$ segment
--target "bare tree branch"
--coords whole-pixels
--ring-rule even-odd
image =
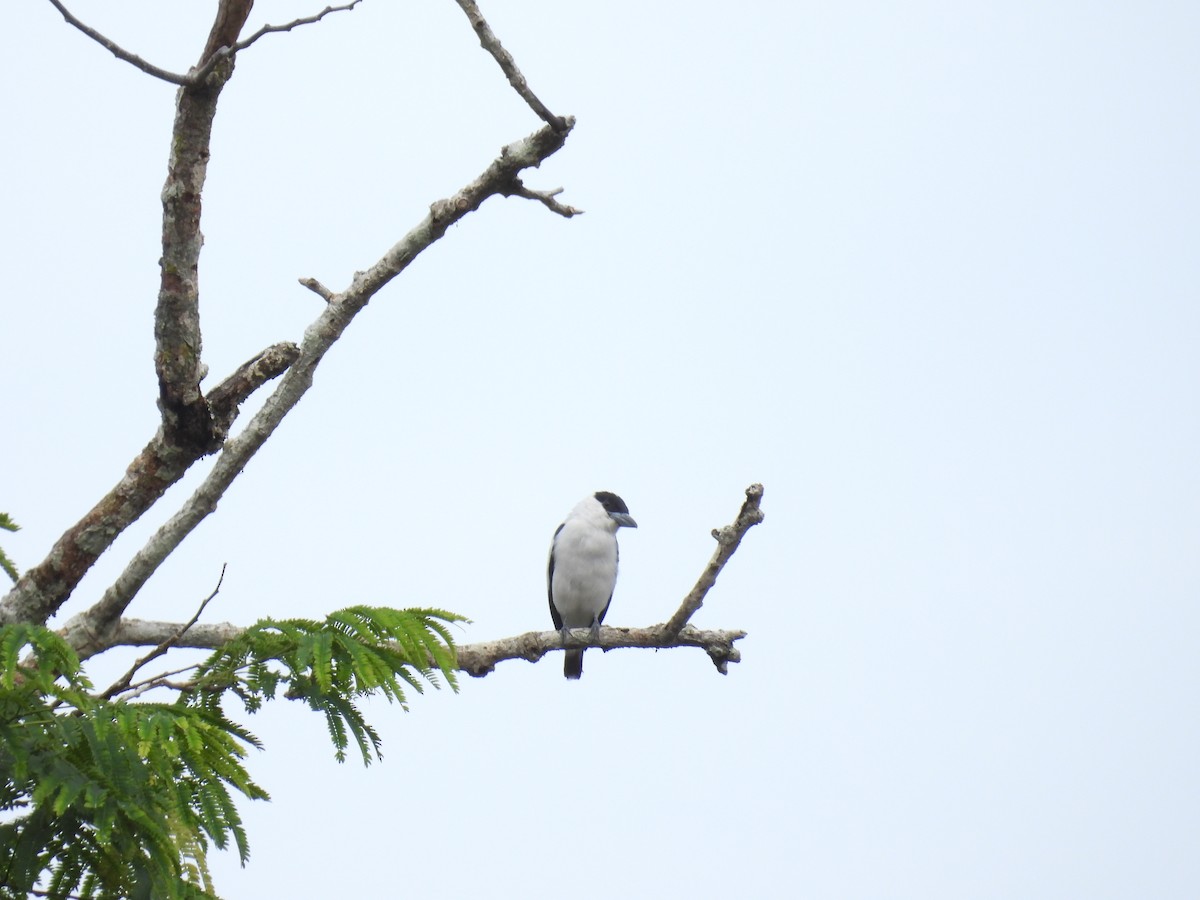
[[[220,48],[231,47],[236,43],[253,7],[254,0],[218,0],[218,7],[211,30],[200,58],[200,64],[206,63]],[[197,83],[203,79],[195,78]]]
[[[300,356],[300,348],[292,342],[281,342],[266,349],[240,366],[228,377],[209,392],[208,400],[217,429],[222,438],[226,435],[239,410],[240,404],[261,385],[283,374]]]
[[[315,278],[309,277],[299,278],[299,283],[320,296],[328,303],[333,301],[336,294]]]
[[[740,662],[741,656],[734,643],[747,635],[743,630],[701,630],[689,625],[676,634],[669,634],[662,624],[639,628],[602,626],[597,641],[591,641],[585,628],[572,632],[572,640],[564,642],[559,631],[530,632],[506,638],[457,646],[457,670],[479,678],[491,673],[499,662],[518,659],[536,662],[549,653],[571,647],[607,650],[626,648],[661,649],[692,647],[704,649],[721,673],[726,675],[728,663]],[[158,645],[168,641],[178,648],[215,649],[244,632],[243,627],[227,623],[182,625],[178,623],[127,619],[123,619],[107,632],[102,642],[84,645],[79,651],[81,658],[88,658],[112,647]],[[74,630],[65,635],[69,641],[81,635]]]
[[[352,2],[336,7],[328,6],[318,13],[310,16],[299,18],[282,25],[265,25],[248,38],[244,39],[233,46],[234,53],[245,49],[267,34],[288,32],[299,26],[317,23],[331,13],[353,10],[363,0],[352,0]]]
[[[170,648],[177,645],[181,637],[197,622],[207,606],[219,593],[227,566],[223,564],[216,587],[200,604],[197,610],[190,620],[161,642],[149,653],[138,659],[125,674],[100,695],[101,699],[108,699],[130,687],[134,675],[149,662],[167,653]]]
[[[265,25],[247,39],[216,46],[202,66],[190,73],[188,77],[195,83],[202,82],[221,60],[245,49],[267,34],[288,32],[299,26],[317,23],[331,13],[351,10],[363,0],[353,0],[350,3],[336,7],[328,6],[320,12],[311,16],[299,18],[282,25]]]
[[[140,70],[159,79],[178,85],[192,84],[194,79],[189,75],[177,74],[158,67],[119,46],[113,41],[75,17],[59,0],[48,0],[62,14],[67,23],[73,26],[111,52],[116,57],[133,65]]]
[[[712,535],[718,542],[718,548],[694,587],[668,622],[662,626],[666,634],[677,634],[701,606],[708,592],[714,585],[721,570],[736,551],[742,539],[750,528],[763,521],[764,515],[760,508],[763,491],[762,484],[752,484],[746,491],[746,499],[734,523],[723,528],[713,530]]]
[[[79,521],[67,529],[41,563],[25,571],[11,591],[0,600],[0,625],[21,621],[44,623],[67,599],[85,574],[121,533],[155,503],[204,454],[200,448],[181,448],[165,440],[162,428],[130,464],[123,478]],[[251,360],[211,391],[211,401],[222,438],[227,433],[241,403],[259,386],[283,373],[300,353],[294,344],[276,344]]]
[[[190,83],[178,91],[166,179],[161,196],[163,210],[160,284],[154,322],[155,349],[154,362],[159,385],[159,404],[165,438],[170,442],[209,453],[217,449],[220,441],[210,407],[200,388],[203,370],[199,302],[199,259],[204,240],[201,231],[202,198],[207,174],[213,122],[222,90],[234,72],[234,59],[230,56],[212,77]],[[254,0],[221,0],[200,62],[208,60],[219,48],[235,43],[252,7]]]
[[[155,330],[155,364],[159,379],[162,428],[129,466],[124,478],[82,519],[63,534],[42,563],[29,569],[0,603],[0,624],[16,621],[43,622],[60,608],[99,556],[200,458],[221,448],[240,403],[255,388],[292,366],[292,371],[241,437],[227,445],[213,472],[188,503],[128,565],[120,578],[76,625],[97,635],[113,624],[161,560],[210,512],[235,476],[311,384],[312,373],[320,359],[366,302],[446,229],[495,194],[530,196],[562,214],[567,210],[547,195],[513,190],[522,169],[536,166],[561,147],[574,124],[573,118],[555,119],[555,124],[509,146],[478,179],[451,198],[433,204],[425,221],[366,272],[356,273],[352,286],[339,296],[313,280],[304,283],[327,299],[326,311],[307,332],[303,349],[282,343],[261,353],[205,397],[198,386],[206,370],[201,358],[198,281],[201,201],[217,99],[233,70],[233,59],[200,84],[195,78],[179,90],[169,169],[163,192],[163,251]],[[206,49],[230,46],[249,13],[250,0],[221,0]],[[328,11],[354,8],[352,3]]]
[[[62,629],[60,633],[76,650],[82,661],[117,646],[155,646],[169,639],[174,639],[173,647],[187,649],[215,649],[242,634],[246,628],[228,622],[216,623],[195,623],[183,630],[181,623],[145,620],[133,618],[122,618],[101,635],[88,636],[77,626]]]
[[[547,127],[501,149],[500,155],[481,175],[450,198],[433,203],[427,216],[368,270],[356,273],[350,286],[325,307],[315,322],[307,329],[299,354],[273,393],[240,434],[226,442],[211,472],[180,510],[156,532],[94,606],[76,618],[83,634],[102,635],[122,614],[137,592],[163,561],[203,519],[213,512],[225,491],[312,384],[313,374],[324,356],[370,299],[424,250],[444,235],[449,227],[480,206],[489,197],[502,193],[520,170],[537,166],[564,145],[567,135]]]
[[[570,647],[598,648],[604,651],[623,648],[668,649],[679,647],[699,647],[707,652],[721,674],[727,674],[728,664],[740,662],[741,656],[734,643],[747,635],[744,631],[703,631],[689,626],[672,636],[661,625],[642,628],[633,628],[601,626],[597,640],[581,639],[564,642],[559,631],[532,632],[505,639],[461,646],[457,648],[458,669],[478,678],[493,672],[497,663],[518,658],[535,663],[550,652]]]
[[[118,58],[129,63],[145,73],[172,84],[195,87],[203,83],[210,73],[225,59],[248,47],[267,34],[287,32],[297,27],[318,22],[331,13],[351,10],[363,0],[354,0],[346,5],[335,7],[328,6],[320,12],[311,16],[299,18],[283,25],[265,25],[250,37],[241,41],[237,39],[253,4],[253,0],[222,0],[198,68],[194,68],[186,74],[175,73],[152,64],[121,46],[77,18],[58,0],[49,0],[68,23],[105,48]]]
[[[130,699],[156,687],[167,687],[178,690],[183,688],[184,684],[174,683],[167,679],[199,668],[199,662],[159,673],[151,677],[130,684],[127,690],[131,692],[124,699]]]
[[[564,191],[562,187],[547,191],[536,191],[525,186],[521,179],[517,178],[505,193],[505,196],[517,196],[538,201],[554,212],[566,218],[570,218],[576,215],[581,215],[584,211],[571,206],[560,204],[555,198]]]
[[[474,0],[456,0],[478,35],[482,47],[490,53],[500,66],[510,84],[533,111],[556,131],[563,132],[570,129],[566,119],[552,114],[530,89],[526,79],[517,67],[511,54],[505,50],[483,16]]]
[[[668,623],[639,628],[602,626],[595,641],[587,629],[574,629],[565,641],[559,630],[534,632],[457,647],[457,669],[479,678],[492,672],[498,663],[513,658],[536,662],[548,653],[568,648],[612,649],[697,647],[705,650],[721,674],[727,674],[728,664],[742,661],[735,643],[747,635],[741,630],[699,630],[685,621],[698,610],[720,571],[736,550],[747,531],[765,518],[760,508],[763,486],[755,483],[746,490],[746,499],[733,525],[712,531],[720,546],[695,586]],[[76,628],[64,630],[64,635],[83,659],[115,646],[155,644],[182,647],[215,649],[245,631],[234,624],[196,625],[198,615],[184,625],[122,618],[101,634]]]

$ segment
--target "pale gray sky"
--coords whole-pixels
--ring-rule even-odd
[[[132,616],[186,619],[229,565],[211,620],[321,614],[351,603],[444,606],[472,617],[464,643],[548,627],[544,559],[554,527],[579,498],[596,488],[620,492],[642,527],[622,534],[622,572],[608,623],[646,625],[669,616],[713,550],[709,529],[730,522],[750,482],[765,483],[765,512],[696,619],[701,626],[746,628],[742,662],[723,679],[697,651],[589,653],[582,682],[565,683],[557,657],[413,700],[411,713],[374,705],[387,759],[369,769],[334,763],[321,720],[284,702],[248,722],[269,746],[250,763],[274,802],[244,806],[253,860],[214,859],[219,892],[230,900],[345,896],[969,898],[1188,898],[1200,895],[1199,717],[1200,560],[1200,222],[1200,8],[1192,3],[584,3],[482,2],[493,27],[551,110],[580,119],[566,147],[526,181],[588,211],[568,222],[525,200],[489,201],[375,299],[325,361],[313,390],[209,519],[137,598]],[[156,423],[151,324],[173,90],[120,62],[67,26],[46,1],[8,9],[3,100],[4,430],[0,506],[26,527],[3,545],[24,568],[117,479]],[[337,290],[510,143],[538,128],[451,0],[367,0],[358,10],[260,43],[242,56],[218,115],[203,228],[204,351],[215,380],[271,342],[298,339],[321,301],[295,281],[313,275]],[[185,69],[202,46],[213,4],[74,0],[74,11],[124,45],[165,67]],[[202,465],[86,579],[68,613],[93,599],[203,473]],[[259,0],[251,27],[315,12],[321,4]]]

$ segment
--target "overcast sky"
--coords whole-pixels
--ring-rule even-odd
[[[569,222],[526,200],[489,200],[375,298],[326,359],[309,394],[209,518],[140,593],[130,615],[185,621],[229,566],[209,621],[310,616],[355,603],[446,607],[471,617],[463,643],[549,628],[544,565],[553,528],[583,495],[602,488],[621,494],[641,527],[621,533],[621,575],[608,624],[641,626],[666,619],[689,589],[752,482],[764,483],[766,522],[749,533],[695,623],[746,630],[742,662],[722,678],[699,651],[588,653],[581,682],[563,681],[560,657],[503,664],[491,677],[370,712],[386,742],[381,765],[336,764],[320,718],[282,701],[248,723],[268,744],[250,767],[274,801],[244,806],[253,859],[215,856],[216,887],[229,900],[406,897],[1192,898],[1200,894],[1200,604],[1200,6],[1187,2],[482,2],[491,24],[548,107],[580,122],[564,148],[526,181],[587,212]],[[116,481],[156,428],[152,319],[158,279],[160,200],[175,92],[90,43],[42,0],[6,9],[3,122],[0,506],[25,527],[2,544],[24,569]],[[270,343],[299,339],[322,302],[295,281],[311,275],[337,290],[538,121],[512,91],[452,0],[367,0],[355,11],[261,41],[241,56],[218,113],[203,219],[202,316],[210,385]],[[205,42],[214,3],[74,0],[71,9],[121,44],[166,68],[186,70]],[[90,604],[207,470],[203,463],[98,563],[56,623]],[[314,12],[324,3],[259,0],[250,28]],[[123,655],[97,665],[97,681],[129,664]]]

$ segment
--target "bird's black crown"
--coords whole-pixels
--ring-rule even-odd
[[[601,504],[608,513],[618,513],[628,515],[629,511],[625,502],[616,494],[606,491],[599,491],[594,494],[595,499]]]

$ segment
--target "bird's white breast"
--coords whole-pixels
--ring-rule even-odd
[[[590,627],[595,616],[602,611],[612,595],[616,579],[618,555],[615,535],[606,529],[599,529],[589,522],[567,521],[554,542],[555,563],[551,586],[555,605],[567,628]]]

